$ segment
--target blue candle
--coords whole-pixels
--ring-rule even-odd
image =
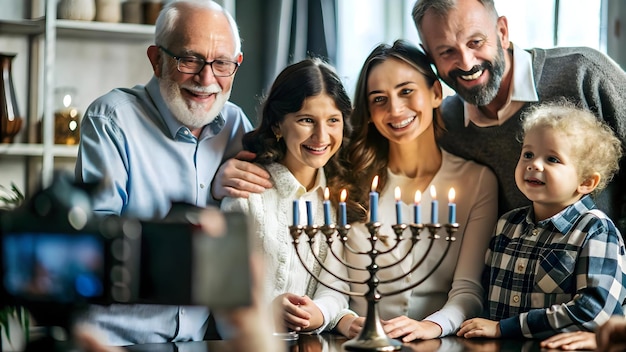
[[[421,197],[421,191],[417,190],[415,194],[414,203],[414,223],[416,224],[420,224],[421,222],[421,203],[420,205]]]
[[[452,224],[456,223],[456,204],[454,203],[455,199],[455,192],[454,188],[451,188],[449,192],[448,199],[449,199],[448,208],[449,215],[448,220],[449,223]]]
[[[344,188],[340,193],[339,211],[340,215],[339,216],[339,225],[342,226],[346,226],[347,224],[346,205],[345,201],[347,197],[347,192]]]
[[[327,186],[324,191],[324,199],[323,203],[324,217],[325,225],[330,225],[331,221],[330,218],[331,218],[330,213],[331,215],[329,196],[329,189]]]
[[[435,186],[431,185],[430,189],[431,199],[432,197],[431,208],[431,223],[433,224],[437,224],[438,222],[438,202],[436,199],[436,193]]]
[[[307,219],[307,225],[309,226],[313,226],[313,220],[312,205],[311,201],[306,201]]]
[[[299,224],[299,201],[297,200],[293,200],[293,224],[294,226],[298,226]]]
[[[370,222],[373,223],[378,221],[377,219],[377,215],[378,203],[379,195],[377,191],[376,193],[376,189],[378,184],[378,176],[376,175],[373,180],[372,185],[371,191],[369,195],[370,201]]]
[[[401,192],[400,187],[397,186],[394,191],[395,195],[396,203],[396,223],[401,225],[402,221],[402,216],[401,197]]]

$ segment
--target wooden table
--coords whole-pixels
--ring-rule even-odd
[[[451,336],[439,339],[420,341],[404,344],[401,351],[406,352],[455,352],[459,351],[504,352],[524,352],[541,351],[539,341],[529,340],[503,340],[481,339],[464,339]],[[125,347],[125,350],[135,352],[220,352],[233,351],[228,341],[203,341],[201,342],[193,342],[139,345]],[[298,341],[290,343],[286,342],[285,352],[342,352],[342,344],[347,341],[344,337],[325,333],[320,335],[300,335]],[[272,351],[257,351],[261,352],[274,352]]]

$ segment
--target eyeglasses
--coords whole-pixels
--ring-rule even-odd
[[[207,64],[209,65],[215,77],[228,77],[234,74],[239,66],[239,63],[231,61],[219,59],[211,61],[207,61],[200,58],[189,56],[183,57],[177,56],[161,46],[157,47],[177,61],[177,70],[182,73],[189,74],[197,74],[201,72]]]

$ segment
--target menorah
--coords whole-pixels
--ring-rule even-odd
[[[387,336],[380,321],[377,304],[383,297],[395,295],[412,289],[421,284],[433,274],[443,261],[447,254],[451,244],[455,239],[454,235],[459,226],[451,215],[451,222],[443,225],[436,222],[426,224],[416,223],[405,224],[400,221],[392,226],[395,237],[394,243],[389,244],[389,236],[378,234],[382,224],[370,215],[370,222],[366,223],[369,234],[368,240],[370,244],[369,250],[363,251],[356,250],[349,245],[348,236],[351,226],[341,219],[339,225],[326,223],[321,226],[309,224],[305,226],[295,224],[289,227],[296,253],[308,273],[321,284],[329,288],[346,295],[365,298],[367,302],[367,312],[364,325],[359,335],[342,346],[348,351],[392,351],[401,349],[401,342]],[[362,293],[342,290],[326,283],[307,266],[298,250],[298,246],[304,233],[312,253],[314,244],[319,230],[324,236],[330,253],[345,266],[355,270],[366,271],[370,274],[367,280],[361,281],[339,276],[327,269],[320,257],[314,256],[321,268],[336,278],[351,284],[366,284],[368,288],[367,292]],[[411,284],[401,289],[388,292],[380,292],[377,287],[381,284],[390,283],[405,278],[419,268],[424,262],[436,241],[441,239],[438,233],[443,227],[447,235],[444,239],[447,243],[443,254],[429,271],[424,276]],[[383,281],[376,276],[379,271],[399,264],[408,257],[419,242],[423,242],[420,234],[426,228],[428,232],[428,247],[421,258],[417,259],[409,270],[405,273]],[[370,256],[371,264],[365,268],[356,267],[347,262],[334,250],[332,245],[337,237],[344,249],[358,255]],[[396,262],[382,266],[377,265],[377,257],[391,252],[399,246],[402,241],[412,241],[407,250]],[[389,246],[382,250],[375,246],[379,240]],[[410,238],[403,235],[410,228]],[[416,214],[415,221],[419,219]]]

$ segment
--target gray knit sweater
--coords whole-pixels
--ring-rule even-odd
[[[593,49],[580,47],[539,49],[528,50],[532,55],[534,76],[540,103],[558,99],[563,97],[595,112],[597,116],[604,120],[614,129],[624,145],[626,145],[626,73],[614,62],[603,54]],[[496,175],[499,183],[499,214],[530,203],[515,185],[514,172],[521,150],[520,136],[521,132],[521,116],[533,103],[527,103],[512,117],[499,126],[478,127],[471,122],[465,128],[463,116],[463,102],[459,95],[446,98],[442,107],[442,113],[447,131],[439,140],[441,146],[448,151],[461,157],[479,162],[491,168]],[[620,210],[624,201],[626,185],[625,179],[626,171],[622,167],[622,172],[616,176],[610,187],[596,198],[599,207],[607,213],[616,222],[625,215]]]

